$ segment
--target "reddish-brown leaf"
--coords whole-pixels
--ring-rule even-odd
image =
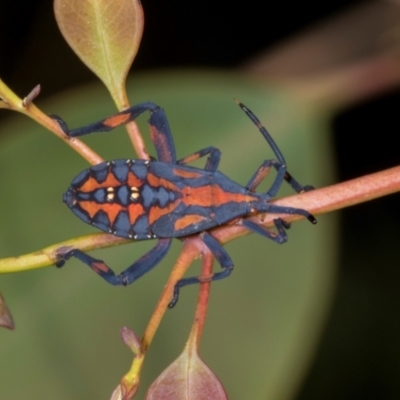
[[[141,343],[140,339],[132,330],[127,327],[123,327],[120,333],[121,333],[121,337],[124,342],[132,351],[135,355],[137,355],[141,353]]]
[[[3,327],[10,329],[14,329],[14,324],[13,319],[4,299],[0,293],[0,326]]]
[[[145,400],[207,400],[211,399],[216,400],[228,400],[227,395],[221,383],[217,377],[201,359],[197,353],[195,340],[189,340],[183,352],[153,383],[150,387]]]

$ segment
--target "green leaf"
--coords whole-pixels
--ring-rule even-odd
[[[54,0],[54,6],[55,16],[60,29],[67,42],[79,57],[106,85],[118,107],[122,107],[126,104],[124,84],[128,71],[138,50],[143,30],[144,21],[143,10],[139,0]]]

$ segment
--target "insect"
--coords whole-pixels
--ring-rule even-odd
[[[241,108],[258,128],[274,152],[276,159],[264,161],[244,187],[217,170],[222,152],[210,146],[177,161],[173,139],[164,110],[152,102],[141,103],[107,118],[83,127],[69,130],[65,122],[57,116],[53,116],[68,137],[78,137],[97,132],[106,132],[135,119],[146,110],[150,113],[149,123],[151,136],[157,155],[157,160],[121,159],[100,163],[80,173],[72,182],[63,199],[72,212],[85,222],[114,235],[135,240],[158,239],[156,246],[117,276],[103,261],[94,258],[78,249],[64,248],[58,251],[59,261],[56,265],[61,267],[70,256],[79,259],[112,285],[129,285],[156,266],[168,252],[173,238],[198,234],[219,263],[223,269],[210,276],[210,282],[225,278],[232,273],[233,262],[224,248],[208,231],[213,228],[239,218],[239,224],[280,244],[287,241],[286,230],[290,225],[280,218],[273,220],[277,231],[273,232],[245,218],[258,212],[269,213],[300,214],[315,225],[316,219],[307,210],[274,205],[269,202],[277,193],[284,180],[298,193],[313,189],[313,187],[300,185],[287,171],[284,157],[267,130],[247,107],[237,101]],[[272,166],[278,172],[267,193],[256,193],[255,189],[267,175]],[[175,287],[170,307],[177,303],[180,287],[202,282],[199,276],[179,280]],[[208,156],[204,170],[186,165],[204,156]]]

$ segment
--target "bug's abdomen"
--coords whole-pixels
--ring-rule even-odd
[[[102,163],[84,171],[74,179],[64,197],[64,201],[75,214],[85,222],[107,232],[123,237],[141,240],[157,237],[178,237],[193,234],[224,223],[238,216],[245,215],[249,212],[250,203],[259,200],[255,196],[249,195],[246,189],[232,181],[219,172],[209,172],[195,168],[159,162],[150,162],[142,160],[117,160],[112,162]]]
[[[141,160],[117,160],[112,162],[102,163],[84,171],[73,180],[69,189],[64,195],[64,201],[75,214],[85,222],[107,232],[127,238],[150,239],[152,235],[149,227],[149,207],[154,200],[147,182],[148,162]],[[170,192],[160,193],[161,202],[167,203],[175,199],[175,194]]]

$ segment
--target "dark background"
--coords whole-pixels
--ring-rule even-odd
[[[399,320],[400,300],[399,287],[400,279],[399,212],[400,196],[397,194],[344,210],[341,214],[341,250],[338,289],[316,358],[297,399],[374,399],[387,400],[400,398],[400,327]],[[239,66],[251,57],[312,24],[362,2],[345,0],[326,1],[317,5],[305,2],[271,4],[267,13],[259,9],[259,2],[248,1],[235,8],[222,1],[196,2],[184,0],[156,1],[144,0],[146,27],[140,50],[134,65],[135,71],[169,67],[192,67],[231,68]],[[22,97],[40,82],[42,86],[42,98],[79,84],[95,80],[94,75],[83,66],[64,42],[54,20],[51,0],[19,3],[14,0],[1,0],[0,5],[0,77]],[[398,90],[344,111],[332,120],[338,165],[338,180],[342,181],[399,164],[399,127],[398,108],[400,94]],[[360,136],[360,140],[348,141],[356,133]],[[1,111],[0,119],[7,117],[7,111]]]

